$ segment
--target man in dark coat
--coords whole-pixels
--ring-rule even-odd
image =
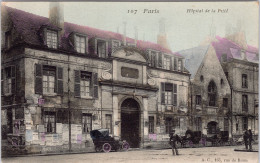
[[[248,138],[249,136],[247,128],[244,132],[243,137],[243,138],[245,145],[247,151],[248,149]]]
[[[252,144],[253,138],[251,129],[249,129],[248,132],[248,138],[249,150],[252,151]]]
[[[179,155],[178,150],[176,144],[176,143],[178,140],[181,144],[181,139],[180,138],[176,133],[175,135],[175,130],[172,130],[171,134],[170,132],[170,144],[172,147],[172,151],[174,156],[176,152],[176,155]]]

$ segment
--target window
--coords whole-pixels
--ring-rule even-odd
[[[59,67],[51,66],[47,65],[35,64],[35,93],[38,94],[50,94],[57,93],[57,95],[62,95],[63,93],[63,68]]]
[[[212,121],[208,123],[207,128],[208,128],[207,133],[210,134],[216,134],[217,132],[217,123],[213,121]]]
[[[54,93],[55,88],[56,74],[56,67],[50,66],[43,66],[43,93],[45,94]]]
[[[229,131],[229,122],[228,118],[224,118],[224,131]]]
[[[5,33],[5,46],[8,50],[11,46],[11,41],[12,37],[11,36],[11,32],[9,31]]]
[[[148,127],[149,133],[154,133],[154,116],[149,116],[149,129]]]
[[[236,132],[238,132],[239,128],[239,124],[237,122],[236,124]]]
[[[81,97],[88,97],[90,96],[89,92],[90,94],[90,87],[91,73],[83,71],[82,70],[81,74],[80,89],[81,87],[80,92]]]
[[[168,135],[171,131],[173,126],[172,119],[172,118],[167,117],[165,121],[166,133],[168,133]]]
[[[177,86],[176,84],[168,83],[161,83],[161,103],[167,105],[177,105]]]
[[[48,30],[47,30],[46,34],[47,32],[47,45],[50,49],[51,48],[57,49],[58,42],[57,39],[58,41],[57,37],[58,39],[57,32],[56,31]]]
[[[228,106],[228,98],[223,98],[223,105],[222,106],[227,108]]]
[[[178,61],[178,71],[182,71],[182,60],[180,58]]]
[[[106,114],[106,120],[105,118],[106,122],[106,129],[109,129],[109,133],[112,133],[112,115]]]
[[[246,95],[242,95],[242,111],[243,111],[247,112],[248,110],[248,96]]]
[[[44,114],[44,122],[45,132],[48,133],[55,133],[56,131],[56,114],[55,112],[45,111]]]
[[[105,58],[106,56],[106,42],[101,40],[98,40],[97,43],[97,53],[99,57]]]
[[[216,106],[216,97],[217,89],[215,84],[214,81],[211,81],[208,86],[208,94],[209,102],[209,106]]]
[[[14,94],[15,88],[15,84],[16,76],[15,72],[16,74],[15,66],[10,66],[8,67],[7,67],[3,69],[1,69],[1,83],[2,95],[7,95],[7,96],[12,94],[13,92]]]
[[[201,95],[196,95],[196,105],[201,105]]]
[[[242,117],[243,129],[244,130],[248,129],[248,118],[246,117]]]
[[[136,69],[125,67],[121,67],[121,76],[124,77],[138,79],[139,75],[139,73],[138,69]]]
[[[118,47],[120,47],[120,42],[118,41],[112,41],[112,46],[113,50]]]
[[[83,133],[89,133],[92,129],[92,115],[90,114],[83,114],[82,117],[82,121]]]
[[[164,59],[163,64],[163,68],[167,70],[171,70],[170,69],[171,58],[167,56],[165,56]]]
[[[5,88],[4,86],[5,92],[4,90],[5,94],[6,95],[12,94],[11,93],[12,86],[12,82],[11,79],[12,81],[11,72],[11,67],[9,67],[5,69]]]
[[[75,79],[74,87],[74,91],[75,97],[80,97],[87,98],[91,97],[98,98],[98,78],[97,73],[90,72],[84,71],[74,70],[74,81]]]
[[[162,68],[162,61],[163,63],[162,57],[162,53],[159,53],[158,56],[158,67]]]
[[[200,81],[203,82],[204,80],[204,78],[202,74],[200,77]]]
[[[202,131],[202,121],[201,117],[196,117],[195,119],[195,123],[196,131]]]
[[[86,38],[87,37],[83,36],[76,35],[75,38],[75,43],[76,51],[79,53],[86,53]]]
[[[155,67],[156,65],[156,52],[152,51],[151,50],[150,61],[150,65],[151,67]]]
[[[248,86],[247,75],[246,74],[242,74],[242,88],[248,88]]]

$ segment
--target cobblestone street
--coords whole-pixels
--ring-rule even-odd
[[[19,157],[3,158],[2,161],[4,163],[38,163],[42,162],[55,163],[74,163],[89,162],[93,163],[122,162],[135,162],[133,163],[142,162],[173,162],[178,163],[183,162],[194,163],[198,163],[202,162],[207,163],[222,163],[226,162],[239,163],[258,163],[258,152],[235,152],[234,149],[243,149],[243,146],[236,147],[232,146],[227,146],[225,147],[218,147],[196,148],[184,148],[179,150],[180,154],[179,156],[172,156],[171,149],[157,150],[131,150],[127,152],[121,152],[99,153],[72,154],[64,155],[38,156]],[[257,149],[257,146],[254,146],[254,149]]]

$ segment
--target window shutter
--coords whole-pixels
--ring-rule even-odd
[[[173,105],[177,106],[177,85],[175,84],[173,84]]]
[[[158,56],[158,67],[162,67],[162,53],[159,53]]]
[[[184,71],[183,59],[179,60],[181,61],[181,71]]]
[[[74,87],[74,91],[75,97],[80,97],[80,71],[78,70],[74,70],[74,83],[75,81]]]
[[[98,74],[97,73],[93,73],[92,76],[92,84],[93,82],[92,87],[92,91],[93,89],[92,95],[94,98],[98,98]]]
[[[1,94],[3,97],[4,93],[4,72],[2,68],[1,70]]]
[[[40,64],[35,64],[35,93],[37,94],[41,94],[43,93],[43,89],[42,74],[43,74],[42,69],[42,65]]]
[[[57,84],[56,82],[57,88],[57,94],[59,95],[63,95],[63,68],[59,67],[57,69]]]
[[[165,83],[161,83],[161,104],[165,104]]]
[[[16,86],[16,67],[15,66],[11,66],[11,84],[12,86],[11,90],[12,94],[15,94]]]
[[[173,70],[174,68],[174,57],[170,57],[170,70]]]
[[[177,70],[178,63],[177,62],[177,58],[174,57],[174,70]]]
[[[105,51],[106,49],[105,54],[105,58],[109,57],[108,56],[108,42],[106,40],[105,47]]]

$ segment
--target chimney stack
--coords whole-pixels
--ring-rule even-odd
[[[126,46],[126,24],[128,23],[124,22],[123,21],[124,27],[124,46]]]
[[[62,3],[58,2],[49,2],[49,19],[52,24],[62,29],[62,33],[63,33],[64,27],[64,12],[63,7],[64,7]]]
[[[137,46],[138,34],[138,30],[136,26],[135,26],[134,30],[135,28],[135,46]]]
[[[165,20],[163,17],[161,20],[160,18],[159,25],[159,34],[157,36],[157,43],[163,47],[170,50],[167,40],[166,30],[165,25]]]

